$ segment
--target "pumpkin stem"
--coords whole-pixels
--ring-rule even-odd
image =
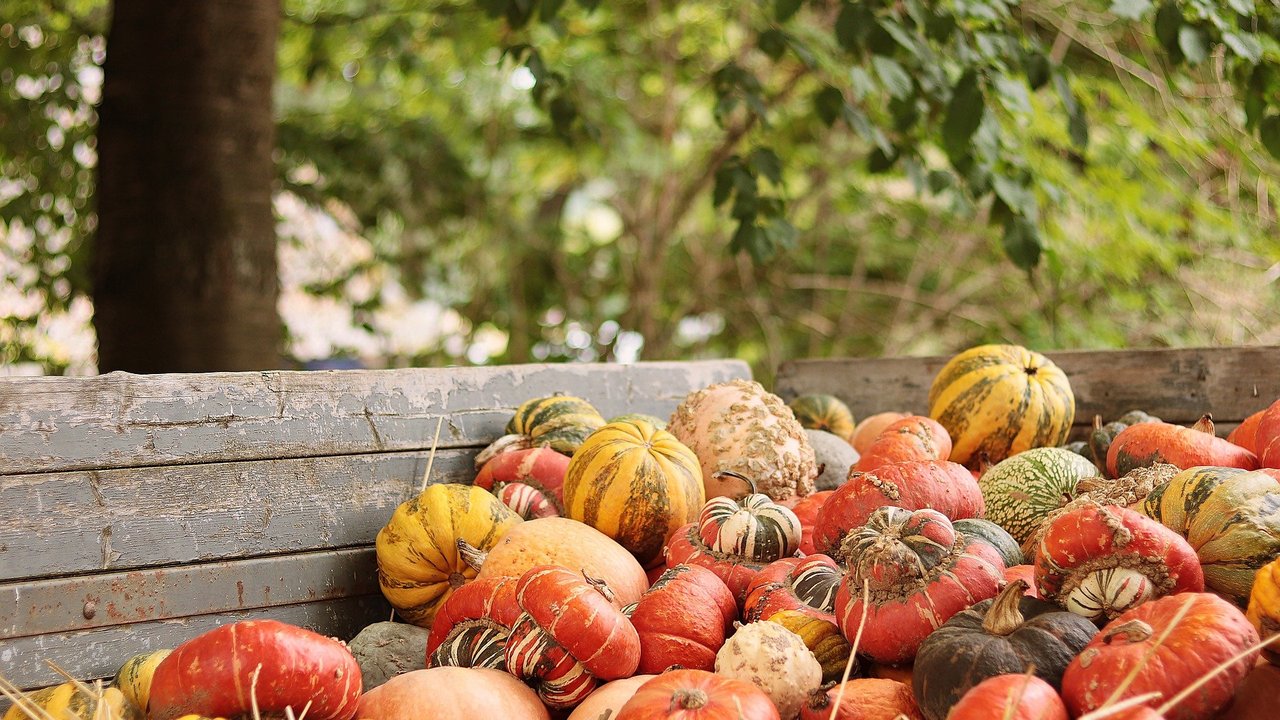
[[[732,477],[744,481],[749,486],[749,494],[757,494],[757,486],[755,482],[749,478],[737,472],[729,470],[720,470],[712,475],[712,479],[718,479],[724,476]]]
[[[833,682],[814,689],[810,690],[808,694],[808,708],[815,711],[823,710],[831,705],[831,698],[828,691],[838,685]]]
[[[676,710],[696,710],[700,709],[706,705],[708,698],[705,692],[699,689],[695,688],[693,689],[680,689],[673,692],[671,702],[668,709],[669,714]]]
[[[1093,421],[1093,430],[1096,431],[1101,430],[1103,425],[1102,418],[1101,414],[1095,414]]]
[[[1154,632],[1153,628],[1144,621],[1135,619],[1114,625],[1103,632],[1103,640],[1109,645],[1116,636],[1123,636],[1124,641],[1130,643],[1142,642],[1150,638]]]
[[[487,556],[487,552],[481,550],[471,545],[462,539],[456,539],[456,546],[460,556],[466,564],[476,571],[479,572]]]
[[[1015,579],[1008,582],[991,604],[983,621],[983,630],[990,635],[1006,636],[1010,634],[1023,624],[1025,618],[1020,611],[1020,602],[1028,585],[1023,579]]]
[[[610,602],[614,602],[616,596],[605,580],[591,576],[587,572],[585,568],[580,571],[587,583]]]
[[[1196,423],[1192,425],[1190,429],[1200,432],[1206,433],[1210,435],[1216,435],[1212,415],[1209,413],[1205,413]]]

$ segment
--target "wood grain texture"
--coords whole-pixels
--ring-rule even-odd
[[[378,594],[375,549],[363,547],[282,555],[236,561],[197,564],[161,569],[84,575],[0,585],[0,641],[41,634],[60,633],[152,621],[169,620],[210,613],[236,611]]]
[[[209,614],[176,620],[142,623],[60,634],[50,634],[0,641],[0,674],[19,687],[30,689],[61,683],[62,679],[45,662],[51,660],[79,679],[89,680],[112,677],[124,661],[135,654],[173,647],[191,638],[219,626],[243,620],[270,618],[304,627],[349,642],[366,624],[389,619],[391,608],[380,595],[367,596],[242,611]]]
[[[411,452],[22,475],[0,478],[0,582],[71,574],[163,566],[371,544],[396,507],[417,492],[430,452]],[[472,482],[474,448],[438,451],[432,473],[432,482]]]
[[[0,378],[0,475],[398,451],[429,448],[439,419],[444,420],[439,446],[449,448],[484,445],[499,436],[515,408],[526,399],[558,392],[577,394],[589,400],[607,417],[629,411],[666,416],[689,391],[731,378],[751,376],[746,363],[733,360],[620,364],[553,364],[376,371],[329,371],[138,375],[115,373],[89,378]]]
[[[1096,413],[1108,421],[1132,409],[1141,409],[1172,423],[1190,424],[1209,411],[1220,424],[1219,434],[1223,434],[1250,414],[1265,407],[1280,396],[1280,347],[1238,347],[1117,351],[1061,351],[1044,353],[1066,372],[1076,398],[1076,426],[1090,425]],[[951,356],[910,358],[798,360],[780,365],[775,391],[786,400],[808,393],[831,393],[848,404],[858,419],[886,410],[926,413],[928,392],[933,379]]]

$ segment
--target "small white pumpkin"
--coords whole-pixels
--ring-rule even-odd
[[[822,669],[820,663],[798,635],[777,623],[769,622],[755,622],[739,626],[736,632],[721,648],[717,654],[715,668],[717,674],[752,683],[768,695],[777,708],[782,720],[792,720],[798,716],[809,692],[822,685]]]

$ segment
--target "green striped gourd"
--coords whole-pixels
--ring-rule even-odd
[[[628,421],[643,421],[649,423],[655,428],[661,430],[666,430],[666,421],[652,415],[641,413],[627,413],[609,419],[607,423],[612,423]]]
[[[529,437],[532,447],[548,446],[557,451],[572,455],[591,433],[605,425],[604,419],[592,405],[583,399],[566,395],[556,395],[527,401],[520,406],[506,428],[506,433]]]
[[[953,521],[953,526],[956,532],[987,543],[993,547],[1001,556],[1004,560],[1006,567],[1011,567],[1023,564],[1025,560],[1021,547],[1011,534],[995,523],[989,520],[980,518],[967,518]]]
[[[147,708],[151,683],[156,668],[172,651],[167,648],[133,656],[120,667],[111,685],[121,690],[124,697],[139,708]]]
[[[847,442],[851,437],[855,428],[855,419],[849,407],[835,396],[828,394],[808,394],[795,399],[788,405],[803,428],[827,431],[839,437]]]
[[[769,496],[761,493],[751,493],[739,501],[722,496],[711,499],[702,509],[698,519],[698,533],[704,544],[715,552],[746,558],[752,561],[769,563],[795,554],[800,542],[802,528],[799,520],[793,511],[772,501]]]
[[[1098,470],[1088,459],[1063,448],[1047,447],[1032,449],[1004,460],[989,469],[978,481],[986,506],[986,517],[1006,530],[1019,543],[1024,543],[1032,536],[1042,520],[1051,512],[1066,504],[1076,496],[1076,486],[1082,478],[1097,476]]]

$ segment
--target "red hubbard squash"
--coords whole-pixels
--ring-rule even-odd
[[[1037,548],[1035,563],[1036,583],[1042,597],[1058,602],[1072,612],[1096,621],[1110,619],[1153,598],[1184,592],[1204,590],[1204,576],[1196,552],[1181,535],[1136,511],[1113,505],[1104,506],[1088,503],[1064,513],[1051,521]]]
[[[631,677],[612,681],[600,686],[571,712],[566,720],[605,720],[616,717],[622,706],[633,697],[637,689],[647,681],[658,675],[636,675]]]
[[[711,670],[714,666],[715,658],[737,616],[736,601],[724,583],[711,571],[696,565],[679,565],[667,570],[636,604],[624,608],[639,636],[641,651],[638,672],[652,674],[660,673],[673,665],[694,669]]]
[[[619,679],[636,673],[640,655],[640,639],[630,620],[612,604],[608,587],[563,567],[542,566],[533,568],[520,577],[516,590],[516,597],[522,612],[513,625],[505,651],[508,671],[527,682],[535,683],[540,699],[552,709],[568,709],[585,699],[601,680]]]
[[[1114,438],[1107,455],[1107,470],[1110,477],[1121,477],[1137,467],[1148,467],[1157,463],[1168,463],[1183,469],[1199,466],[1233,467],[1251,470],[1259,468],[1258,459],[1252,452],[1215,436],[1211,415],[1206,414],[1190,428],[1163,422],[1142,423],[1129,426]]]
[[[549,713],[534,691],[509,674],[492,669],[440,667],[414,671],[397,676],[360,698],[358,716],[362,720],[418,720],[428,716],[434,720],[472,720],[476,718],[499,718],[503,720],[549,720]]]
[[[664,673],[644,683],[618,713],[616,720],[660,720],[664,719],[693,720],[781,720],[776,707],[764,692],[750,683],[701,670],[683,669]]]
[[[899,420],[910,417],[910,413],[894,412],[882,412],[866,418],[857,424],[854,432],[850,440],[851,444],[860,456],[866,453],[881,433],[891,425]]]
[[[925,460],[947,460],[951,450],[951,440],[945,429],[934,420],[923,416],[909,416],[891,424],[880,433],[855,465],[854,470],[867,472],[889,463]]]
[[[1267,407],[1247,417],[1244,421],[1229,433],[1226,440],[1253,453],[1261,458],[1261,454],[1257,446],[1257,434],[1262,420],[1267,411]]]
[[[1257,632],[1237,607],[1211,593],[1185,593],[1152,600],[1124,613],[1108,624],[1070,664],[1063,677],[1062,695],[1073,717],[1091,711],[1105,704],[1157,691],[1161,696],[1146,703],[1155,708],[1258,641]],[[1231,699],[1259,656],[1255,649],[1163,713],[1168,720],[1204,720],[1223,708]],[[1128,682],[1113,700],[1113,694]]]
[[[842,555],[848,559],[848,574],[837,592],[835,610],[839,627],[850,641],[856,636],[863,612],[864,582],[869,589],[869,603],[859,651],[878,662],[899,663],[912,659],[924,638],[960,611],[980,601],[995,596],[1003,580],[1004,564],[998,552],[989,544],[958,534],[945,516],[934,510],[911,510],[885,506],[873,512],[866,525],[848,534],[842,546]]]
[[[814,534],[818,517],[823,504],[833,495],[834,490],[827,490],[814,493],[801,499],[792,509],[799,520],[802,528],[799,550],[802,554],[808,555],[816,552],[814,545]]]
[[[1254,442],[1254,449],[1258,456],[1262,467],[1271,468],[1280,468],[1280,400],[1277,400],[1263,412],[1259,419]]]
[[[952,708],[946,720],[1069,720],[1067,709],[1053,686],[1036,676],[1024,674],[1005,674],[987,678],[969,690]]]
[[[811,691],[805,704],[801,709],[800,720],[900,720],[923,720],[909,686],[895,680],[874,678],[858,678],[840,684]],[[835,709],[838,700],[840,709]]]
[[[799,558],[784,558],[768,565],[755,576],[747,589],[743,615],[746,622],[765,620],[784,610],[794,610],[814,618],[835,622],[833,600],[844,573],[830,556],[819,554]]]
[[[439,609],[428,637],[426,667],[450,666],[479,667],[505,670],[505,648],[510,629],[521,612],[515,597],[516,577],[493,577],[471,582],[454,592]]]
[[[541,447],[500,453],[483,465],[472,484],[492,492],[510,508],[524,519],[563,515],[563,502],[562,489],[570,460],[568,456],[546,447]]]
[[[840,544],[847,533],[865,524],[872,513],[881,507],[890,506],[911,510],[928,508],[936,510],[951,520],[983,516],[985,505],[983,495],[977,482],[963,466],[948,461],[913,461],[888,464],[869,472],[852,472],[849,480],[835,491],[820,510],[814,534],[815,549],[840,559],[838,555]]]
[[[357,661],[341,642],[302,628],[272,620],[252,620],[223,625],[182,643],[156,667],[150,690],[148,718],[171,720],[190,713],[211,718],[229,718],[250,713],[253,707],[252,695],[261,714],[282,714],[290,706],[297,715],[310,703],[307,717],[316,720],[350,720],[355,714],[362,687],[361,674]]]

